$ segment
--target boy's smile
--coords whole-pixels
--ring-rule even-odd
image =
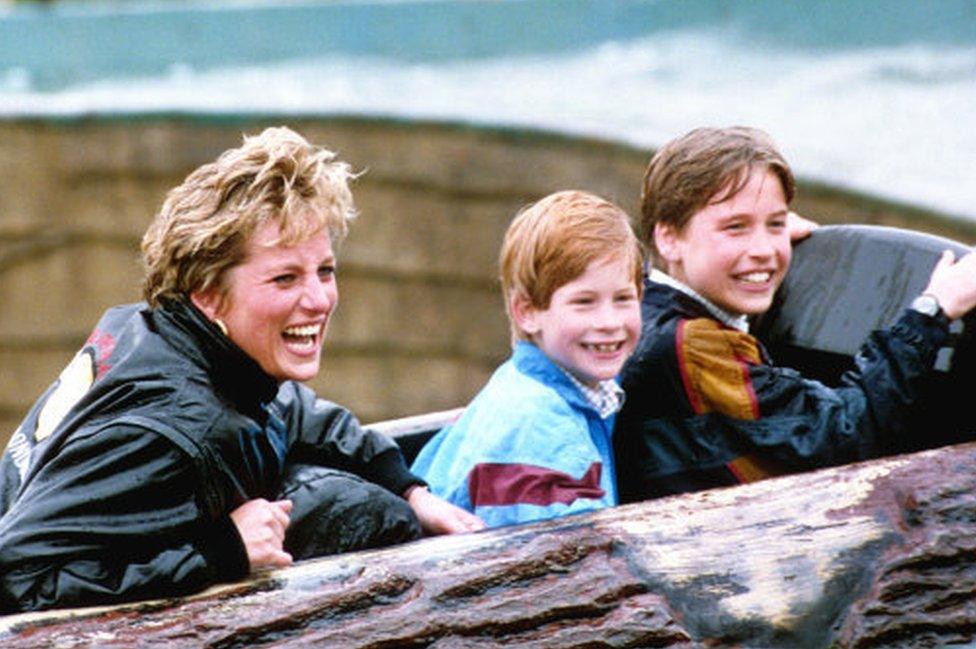
[[[655,231],[655,242],[667,265],[667,272],[719,307],[735,315],[753,315],[766,311],[788,268],[791,256],[791,244],[787,226],[788,207],[781,182],[774,173],[765,168],[753,171],[744,187],[735,195],[719,202],[710,203],[694,214],[681,231],[677,232],[672,225],[660,223]]]
[[[531,335],[534,343],[551,359],[590,387],[601,381],[614,378],[636,345],[640,330],[639,298],[631,263],[624,255],[592,261],[583,274],[554,291],[547,309],[537,309],[523,303],[513,308],[513,313],[524,331]]]

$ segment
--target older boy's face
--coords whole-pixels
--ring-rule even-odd
[[[590,263],[582,275],[558,288],[553,294],[548,309],[536,309],[524,305],[516,311],[520,326],[533,337],[533,341],[547,356],[587,385],[594,386],[600,381],[614,378],[636,346],[641,326],[638,293],[631,264],[622,256],[602,259]]]
[[[788,208],[781,182],[772,171],[761,169],[753,172],[747,183],[736,195],[717,203],[710,203],[694,214],[681,232],[662,224],[655,233],[656,245],[667,263],[668,273],[723,309],[734,314],[760,314],[769,308],[775,291],[783,280],[791,258],[791,246],[787,225]]]

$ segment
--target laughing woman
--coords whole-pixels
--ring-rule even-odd
[[[190,593],[216,582],[238,579],[255,569],[286,566],[297,559],[408,541],[422,535],[480,529],[479,519],[431,495],[407,468],[396,444],[362,427],[346,409],[322,400],[300,383],[318,374],[322,342],[338,298],[334,246],[342,239],[353,212],[348,166],[286,128],[269,129],[193,172],[170,193],[143,239],[145,303],[109,309],[79,353],[32,409],[13,436],[0,465],[0,613],[56,607],[111,603]]]

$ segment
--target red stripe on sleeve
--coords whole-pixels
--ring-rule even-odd
[[[686,395],[693,410],[697,414],[702,414],[704,410],[700,398],[693,388],[689,374],[689,369],[687,365],[685,345],[685,328],[687,321],[682,320],[678,323],[675,340],[677,360],[680,374]]]
[[[736,356],[737,360],[740,364],[742,372],[742,377],[743,387],[746,392],[749,402],[754,420],[760,419],[760,412],[758,399],[755,393],[751,378],[749,367],[752,363],[750,359],[739,356]]]
[[[600,499],[606,492],[599,486],[602,469],[601,462],[594,462],[579,481],[566,473],[534,465],[487,463],[477,464],[468,475],[469,494],[472,507],[523,504],[546,506],[556,503],[569,504],[580,498]]]

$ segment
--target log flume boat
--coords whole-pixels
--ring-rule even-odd
[[[426,539],[397,547],[312,560],[188,597],[109,607],[33,613],[0,618],[0,643],[3,647],[174,646],[240,647],[244,646],[415,647],[930,647],[972,646],[976,641],[976,455],[974,416],[966,401],[974,386],[973,316],[953,324],[953,344],[938,359],[939,378],[913,422],[926,441],[871,461],[621,507],[566,518],[463,535]],[[775,357],[827,382],[836,381],[871,328],[886,325],[923,287],[938,254],[944,247],[964,252],[965,246],[936,236],[872,226],[829,226],[796,247],[793,266],[770,312],[755,326]],[[459,409],[376,424],[376,428],[395,437],[409,456]]]

